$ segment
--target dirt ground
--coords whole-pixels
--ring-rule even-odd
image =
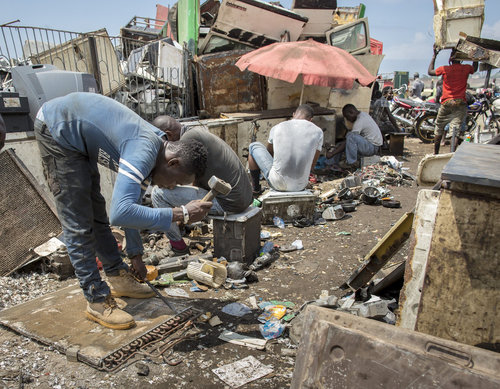
[[[289,244],[296,239],[302,240],[305,249],[283,255],[267,269],[258,271],[259,282],[251,284],[249,289],[220,289],[199,293],[189,292],[189,286],[183,286],[193,300],[190,304],[218,316],[223,324],[213,328],[205,323],[196,324],[201,332],[192,340],[187,340],[175,346],[173,356],[183,362],[175,366],[142,360],[150,369],[148,376],[139,376],[137,365],[132,365],[114,374],[103,373],[82,363],[68,362],[65,356],[44,345],[32,341],[0,326],[0,387],[13,388],[114,388],[132,387],[209,388],[229,387],[213,373],[212,369],[234,362],[251,355],[272,368],[274,373],[246,385],[245,388],[287,388],[290,384],[296,357],[282,355],[282,350],[294,347],[286,335],[276,341],[269,342],[264,352],[226,343],[218,339],[219,334],[226,329],[261,338],[257,320],[260,310],[240,318],[227,315],[221,312],[221,308],[227,304],[236,301],[245,303],[249,296],[255,296],[257,301],[279,300],[293,302],[297,310],[304,302],[317,299],[323,290],[339,296],[344,292],[337,290],[360,265],[364,256],[404,213],[413,210],[419,188],[414,181],[411,186],[390,187],[390,193],[403,205],[398,209],[391,209],[378,206],[361,205],[349,218],[307,228],[285,227],[282,236],[272,240],[279,245]],[[418,162],[426,154],[432,152],[432,145],[422,144],[416,137],[405,140],[405,155],[400,159],[412,174],[416,174]],[[68,285],[75,279],[60,282],[48,277],[49,291]],[[403,248],[392,261],[404,258],[407,252]],[[351,235],[337,235],[348,231]],[[31,297],[26,296],[20,300],[25,301]],[[274,227],[266,228],[271,231],[276,231]]]

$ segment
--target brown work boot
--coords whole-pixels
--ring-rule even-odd
[[[111,295],[114,297],[147,298],[155,297],[155,293],[145,284],[139,282],[135,279],[131,273],[124,269],[121,269],[118,276],[107,276],[107,282],[111,290]]]
[[[88,302],[86,314],[89,319],[98,323],[105,327],[113,329],[122,330],[128,329],[134,326],[135,322],[132,316],[126,312],[122,310],[123,306],[119,307],[117,301],[110,295],[108,295],[105,301],[101,302],[93,303]]]

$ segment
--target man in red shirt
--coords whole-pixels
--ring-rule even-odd
[[[428,74],[431,76],[442,76],[443,84],[443,90],[441,100],[441,106],[439,109],[435,124],[434,153],[438,154],[445,126],[449,123],[451,131],[458,131],[467,113],[466,92],[468,76],[476,71],[478,66],[477,62],[473,62],[473,66],[461,64],[459,60],[455,59],[456,50],[453,49],[449,60],[450,66],[441,66],[434,70],[436,57],[440,50],[436,45],[433,46],[434,53],[428,68]]]

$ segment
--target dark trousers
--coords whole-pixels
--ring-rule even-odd
[[[57,210],[64,234],[64,242],[67,247],[70,259],[86,299],[90,302],[102,302],[110,292],[108,285],[101,278],[96,262],[97,254],[107,275],[117,275],[120,269],[128,268],[121,258],[116,241],[111,232],[105,206],[105,201],[100,192],[100,178],[96,161],[90,161],[88,157],[82,153],[64,148],[56,142],[45,124],[37,119],[35,123],[35,136],[39,145],[45,177],[50,190],[54,196]]]

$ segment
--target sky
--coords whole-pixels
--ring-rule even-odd
[[[67,0],[63,1],[59,0],[0,0],[0,25],[18,19],[17,25],[42,27],[80,32],[91,31],[106,27],[110,35],[119,35],[119,29],[131,20],[132,16],[155,17],[157,3],[167,6],[177,1],[171,0]],[[415,71],[425,75],[432,55],[432,46],[434,41],[433,24],[433,0],[364,0],[368,19],[371,37],[383,42],[385,58],[382,62],[379,73],[389,73],[395,71],[409,71],[411,76]],[[485,0],[485,20],[481,37],[500,40],[500,0]],[[440,53],[436,62],[436,66],[448,64],[449,49]],[[339,6],[358,6],[361,1],[345,0],[337,0]],[[290,8],[293,0],[280,0],[283,6]]]

